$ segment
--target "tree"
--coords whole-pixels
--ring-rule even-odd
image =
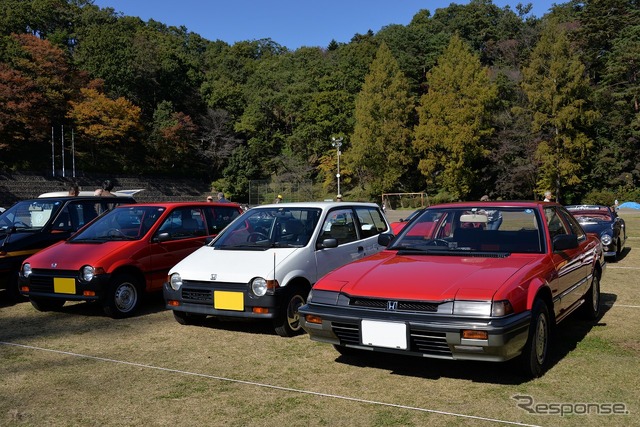
[[[71,97],[73,83],[82,80],[72,72],[63,50],[53,45],[48,41],[28,34],[16,34],[0,39],[0,44],[3,48],[0,63],[0,73],[3,77],[0,81],[0,149],[7,149],[6,155],[26,160],[20,167],[38,168],[44,166],[49,158],[46,148],[49,144],[52,125],[63,123],[67,99]]]
[[[490,81],[487,68],[481,66],[478,56],[473,54],[460,37],[455,34],[437,64],[427,75],[428,91],[422,98],[418,108],[419,123],[415,130],[414,146],[420,157],[419,168],[426,180],[427,184],[448,191],[454,199],[466,198],[475,190],[480,176],[480,168],[488,159],[487,139],[492,133],[489,120],[490,116],[490,109],[497,99],[496,85]]]
[[[528,99],[528,109],[532,117],[532,130],[540,140],[536,152],[536,157],[539,163],[538,192],[542,193],[546,190],[554,190],[557,200],[561,200],[561,192],[571,194],[582,181],[585,165],[590,156],[593,142],[588,133],[588,128],[598,117],[598,113],[590,108],[590,89],[584,66],[570,44],[566,28],[553,20],[549,20],[542,33],[541,39],[534,49],[529,65],[524,69],[522,87]]]
[[[93,88],[82,88],[80,100],[71,102],[67,117],[74,121],[76,130],[79,135],[77,147],[79,160],[83,160],[95,169],[102,170],[109,170],[117,164],[117,171],[133,166],[128,155],[133,151],[140,151],[140,146],[136,147],[132,144],[134,133],[140,129],[141,109],[124,98],[111,99],[104,94]]]
[[[355,126],[350,146],[345,153],[345,166],[351,170],[358,184],[370,198],[376,197],[382,193],[392,190],[398,183],[399,178],[406,172],[406,168],[411,160],[411,138],[410,120],[414,105],[412,98],[409,93],[409,84],[387,45],[382,42],[371,65],[363,86],[356,99],[355,112]]]

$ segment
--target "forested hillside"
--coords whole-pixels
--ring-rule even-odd
[[[418,10],[409,26],[390,25],[375,33],[355,34],[350,42],[290,50],[271,39],[242,41],[231,45],[219,40],[208,40],[184,28],[122,15],[109,8],[101,9],[87,0],[0,0],[0,168],[10,171],[51,171],[52,139],[58,147],[65,131],[66,162],[70,162],[72,147],[77,169],[122,174],[157,174],[205,177],[235,200],[245,199],[251,179],[278,182],[313,181],[317,194],[336,195],[336,152],[331,138],[343,138],[341,165],[341,192],[355,199],[378,199],[382,192],[426,192],[436,201],[475,199],[486,193],[493,198],[536,199],[548,188],[564,203],[637,200],[640,175],[640,3],[636,0],[589,0],[561,3],[543,18],[532,17],[528,6],[500,8],[488,0],[474,0],[434,11]]]

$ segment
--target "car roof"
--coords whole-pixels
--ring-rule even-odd
[[[135,203],[135,199],[130,196],[93,196],[95,195],[87,196],[73,196],[65,195],[63,196],[41,196],[37,198],[22,200],[18,202],[40,202],[48,200],[68,201],[77,200],[114,201],[123,201],[131,203]]]
[[[264,208],[282,208],[286,207],[291,208],[316,208],[325,209],[335,207],[373,207],[380,208],[377,204],[369,202],[344,202],[346,201],[338,202],[323,202],[287,202],[283,203],[269,204],[261,205],[253,207],[253,209]]]
[[[533,201],[525,201],[521,200],[509,201],[500,201],[470,201],[446,203],[429,206],[428,209],[437,208],[453,208],[474,207],[485,207],[489,208],[506,207],[537,208],[541,206],[563,206],[555,202]]]
[[[130,190],[118,190],[111,193],[116,196],[126,197],[130,197],[140,192],[145,190],[143,189],[134,189]],[[40,194],[38,197],[41,198],[58,197],[69,196],[68,191],[57,191]],[[76,197],[86,197],[90,196],[96,198],[95,191],[80,191]]]
[[[140,203],[136,203],[134,207],[160,207],[169,208],[190,206],[193,207],[230,207],[238,209],[240,205],[236,203],[226,202],[214,202],[198,201],[194,202],[184,201],[171,201],[167,202],[158,202]],[[100,199],[108,199],[111,197],[103,197]],[[119,206],[116,208],[121,208],[125,206]]]

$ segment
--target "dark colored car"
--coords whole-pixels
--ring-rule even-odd
[[[625,221],[619,217],[615,209],[607,206],[599,205],[570,205],[565,207],[578,221],[584,230],[589,233],[594,233],[599,236],[603,246],[604,255],[614,261],[618,259],[625,247],[626,239],[626,230]]]
[[[579,310],[590,320],[598,319],[600,312],[600,283],[605,267],[600,240],[594,235],[585,233],[576,220],[564,207],[556,203],[532,202],[469,202],[432,206],[407,225],[398,236],[380,234],[378,243],[389,245],[381,252],[331,271],[314,285],[305,305],[299,308],[302,325],[312,339],[332,344],[341,354],[360,355],[376,351],[432,358],[499,362],[515,359],[528,377],[540,376],[548,366],[552,343],[550,339],[553,329],[570,314]],[[490,227],[490,218],[496,216],[497,210],[503,219],[496,230]]]
[[[130,197],[64,197],[47,197],[21,201],[16,203],[0,215],[0,289],[7,289],[6,293],[11,300],[19,296],[18,289],[18,274],[21,264],[26,258],[55,243],[66,239],[76,231],[104,212],[122,204],[132,204],[136,201]]]
[[[117,207],[65,241],[52,246],[27,259],[23,264],[20,276],[20,292],[28,297],[35,308],[42,311],[59,309],[67,301],[97,301],[101,303],[106,314],[115,318],[127,317],[134,314],[144,294],[160,290],[170,268],[182,259],[203,245],[207,237],[216,235],[242,212],[238,204],[229,203],[185,202],[167,202]]]

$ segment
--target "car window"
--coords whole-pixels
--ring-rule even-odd
[[[160,227],[159,232],[164,233],[168,233],[172,239],[180,239],[201,236],[205,236],[207,233],[205,226],[204,215],[201,208],[185,207],[180,207],[171,212]]]
[[[371,237],[383,232],[387,231],[387,227],[381,212],[377,208],[363,207],[356,207],[356,214],[358,218],[360,234],[361,238]]]
[[[582,239],[586,238],[584,231],[574,216],[569,213],[562,210],[558,210],[567,223],[570,229],[572,234],[577,235],[578,239]]]
[[[403,250],[449,252],[453,251],[480,252],[537,253],[542,253],[546,249],[538,212],[530,208],[506,207],[500,207],[500,220],[494,225],[491,220],[493,213],[482,207],[474,208],[465,207],[461,208],[427,209],[403,229],[388,248]]]
[[[204,212],[206,220],[208,233],[206,234],[213,235],[219,233],[236,218],[241,214],[236,207],[228,206],[223,207],[219,206],[213,206],[205,209]]]
[[[59,209],[62,207],[62,202],[58,200],[38,200],[34,201],[26,201],[18,202],[4,212],[0,217],[0,229],[4,229],[12,227],[16,227],[16,229],[24,229],[37,230],[42,228],[48,224],[51,218],[55,218]]]
[[[356,225],[354,220],[353,211],[349,208],[345,209],[337,209],[329,212],[323,224],[322,229],[321,240],[329,238],[337,239],[339,245],[351,242],[357,240]]]
[[[320,210],[316,208],[286,207],[272,208],[254,208],[246,212],[224,230],[218,239],[213,242],[213,246],[220,249],[232,249],[263,250],[267,248],[277,248],[300,247],[307,245],[320,217]]]
[[[552,239],[558,235],[569,234],[568,230],[561,219],[561,217],[555,207],[545,207],[544,210],[550,234]]]

